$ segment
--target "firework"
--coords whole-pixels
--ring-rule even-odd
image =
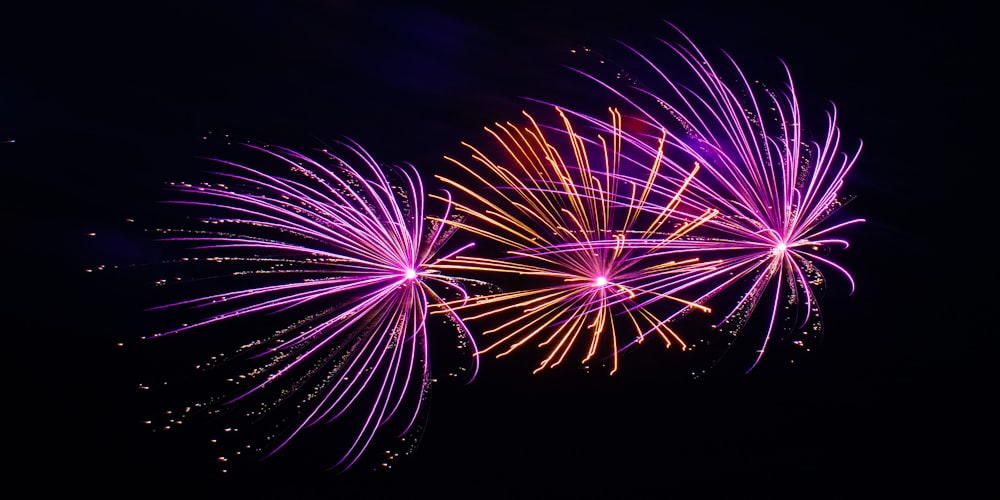
[[[466,216],[464,221],[449,224],[490,240],[499,247],[498,257],[457,256],[441,266],[448,269],[506,275],[518,282],[504,291],[479,296],[459,305],[467,321],[492,320],[492,324],[480,334],[495,339],[477,354],[495,353],[501,358],[526,345],[536,345],[545,354],[534,372],[558,366],[572,355],[584,365],[598,359],[611,359],[610,374],[618,370],[618,353],[626,343],[640,343],[649,335],[656,335],[668,346],[687,347],[682,338],[662,318],[664,311],[707,308],[675,296],[673,292],[713,269],[712,264],[700,261],[695,255],[673,255],[671,244],[710,220],[717,211],[709,207],[696,213],[680,210],[683,187],[678,188],[652,210],[655,180],[662,159],[657,155],[648,163],[646,179],[629,179],[622,170],[634,168],[623,154],[618,112],[612,109],[610,132],[590,140],[577,133],[568,117],[559,110],[560,126],[541,126],[526,112],[527,124],[520,126],[509,122],[487,129],[500,153],[494,156],[466,143],[476,163],[471,166],[453,158],[446,157],[474,181],[470,185],[439,175],[440,179],[466,196],[467,202],[454,202],[455,209]],[[694,178],[697,170],[692,167],[682,184]],[[663,145],[662,139],[650,141],[654,150]]]
[[[165,305],[154,309],[191,308],[205,312],[195,322],[151,337],[160,338],[219,324],[234,325],[233,330],[251,329],[252,340],[242,343],[228,361],[251,359],[250,368],[230,378],[236,386],[229,394],[206,405],[211,411],[236,405],[251,421],[279,415],[264,456],[277,452],[308,427],[337,420],[357,428],[335,468],[349,469],[366,450],[376,433],[406,407],[409,412],[403,434],[416,425],[432,381],[429,361],[428,320],[432,311],[452,320],[465,347],[474,352],[475,344],[464,324],[448,305],[467,298],[469,281],[443,274],[435,264],[468,248],[471,244],[447,252],[443,250],[454,229],[425,217],[425,193],[420,177],[411,165],[380,167],[369,153],[354,142],[344,142],[348,157],[325,150],[322,161],[282,147],[246,145],[280,165],[280,169],[255,168],[229,161],[214,160],[225,166],[214,183],[172,185],[182,195],[177,203],[211,215],[201,219],[201,228],[166,231],[165,240],[191,245],[199,257],[184,259],[233,268],[225,274],[239,285],[214,293]],[[445,209],[437,221],[452,221],[445,191]],[[473,358],[467,374],[469,382],[476,376],[477,359]],[[272,318],[291,318],[268,330]]]
[[[677,244],[718,262],[716,271],[700,283],[701,291],[691,299],[700,304],[716,303],[726,290],[739,289],[732,307],[714,307],[722,313],[714,326],[735,338],[744,330],[760,304],[764,304],[765,332],[747,372],[756,367],[768,346],[780,335],[798,345],[823,333],[818,299],[827,286],[821,267],[830,268],[846,278],[853,293],[855,283],[848,271],[826,256],[832,248],[847,248],[848,242],[834,233],[863,219],[837,220],[830,217],[849,199],[839,194],[845,178],[860,154],[861,142],[852,153],[842,152],[835,106],[827,112],[825,132],[815,140],[804,127],[799,102],[788,67],[782,63],[787,80],[782,89],[773,89],[750,79],[729,55],[721,71],[679,29],[680,43],[659,40],[682,64],[657,60],[625,43],[620,44],[635,61],[634,66],[603,64],[615,68],[615,74],[606,76],[598,70],[572,69],[602,86],[630,117],[622,140],[641,152],[639,157],[662,159],[651,192],[672,193],[679,179],[685,179],[692,163],[700,165],[703,173],[686,184],[685,200],[691,207],[716,208],[720,214],[702,224],[697,233]],[[620,127],[574,112],[599,129],[614,130]],[[649,138],[665,135],[665,147],[650,147]],[[667,67],[689,69],[687,74],[667,73]],[[661,208],[651,203],[642,208],[657,211]]]

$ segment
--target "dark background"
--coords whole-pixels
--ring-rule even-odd
[[[987,313],[995,288],[987,188],[992,172],[985,87],[989,84],[984,12],[956,2],[881,11],[865,3],[785,4],[637,2],[626,0],[590,5],[570,2],[454,4],[371,2],[207,2],[70,4],[46,3],[4,8],[0,16],[0,142],[2,168],[8,257],[5,404],[15,483],[34,489],[113,498],[704,498],[761,497],[835,498],[939,492],[960,498],[986,484],[994,422],[988,421],[994,324]],[[196,156],[227,151],[226,140],[259,140],[304,149],[348,135],[386,163],[409,161],[433,172],[462,140],[483,141],[481,126],[517,117],[526,97],[586,99],[574,76],[558,66],[572,47],[609,45],[611,37],[645,41],[664,32],[663,19],[676,23],[709,53],[724,48],[751,74],[779,78],[778,57],[789,64],[807,117],[820,121],[828,99],[837,103],[846,150],[863,138],[865,149],[842,192],[858,196],[850,210],[869,222],[848,232],[852,247],[835,255],[856,277],[858,289],[851,297],[837,284],[822,304],[828,331],[816,353],[792,366],[779,354],[748,375],[728,368],[703,378],[673,377],[646,355],[614,377],[568,370],[531,377],[529,361],[484,362],[482,377],[469,386],[448,379],[436,384],[427,429],[416,452],[389,471],[373,471],[367,462],[340,476],[324,472],[321,442],[304,452],[220,474],[198,432],[151,435],[139,422],[158,402],[138,389],[150,374],[190,360],[172,347],[132,349],[138,338],[160,326],[141,310],[157,301],[146,269],[127,266],[157,261],[165,252],[139,229],[160,223],[164,182],[195,179],[209,167]]]

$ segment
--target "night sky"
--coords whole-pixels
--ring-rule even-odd
[[[589,5],[564,1],[449,4],[369,1],[285,2],[48,3],[0,10],[0,163],[3,173],[8,262],[5,411],[15,483],[31,489],[118,498],[350,499],[355,498],[848,498],[938,491],[959,498],[985,484],[994,426],[988,408],[996,388],[985,380],[993,362],[995,267],[991,265],[992,195],[985,194],[993,164],[985,127],[989,62],[984,12],[959,3],[874,11],[865,3],[686,3],[622,1]],[[234,153],[228,142],[261,141],[306,150],[349,136],[386,163],[412,162],[429,175],[447,170],[443,155],[461,153],[460,141],[486,142],[482,126],[519,117],[528,97],[592,105],[593,93],[560,64],[579,46],[610,47],[612,38],[647,41],[666,32],[663,19],[678,25],[711,55],[724,48],[748,73],[782,82],[779,58],[790,66],[806,116],[821,125],[828,101],[836,102],[845,150],[864,140],[864,150],[841,192],[857,196],[848,213],[869,220],[844,232],[852,244],[832,257],[851,271],[858,285],[852,296],[835,273],[822,304],[827,332],[817,350],[793,364],[779,351],[748,375],[738,359],[697,380],[669,367],[678,356],[654,348],[625,360],[615,377],[568,368],[531,376],[536,357],[483,361],[480,378],[470,384],[444,377],[434,387],[427,427],[417,450],[385,472],[364,461],[343,475],[323,470],[337,452],[325,449],[319,434],[299,450],[222,474],[199,428],[152,434],[140,422],[163,403],[138,387],[205,357],[194,342],[137,346],[166,320],[143,311],[161,300],[151,283],[157,261],[172,255],[141,230],[171,220],[162,186],[168,181],[199,180],[211,166],[199,157]],[[204,349],[226,344],[215,338]]]

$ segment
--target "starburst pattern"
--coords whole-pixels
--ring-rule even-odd
[[[508,355],[528,343],[546,351],[535,372],[557,366],[575,352],[583,365],[598,359],[611,359],[610,374],[618,370],[618,352],[627,342],[640,342],[653,333],[667,345],[685,348],[684,339],[661,318],[666,311],[691,308],[708,310],[673,294],[714,267],[692,255],[672,258],[671,245],[712,218],[717,210],[707,207],[695,215],[678,210],[684,188],[680,187],[652,211],[654,188],[662,158],[657,154],[648,165],[648,176],[643,180],[626,179],[622,174],[622,139],[617,111],[611,109],[612,128],[592,141],[577,133],[568,117],[559,110],[560,126],[540,126],[527,112],[528,125],[500,124],[486,130],[493,138],[500,154],[493,155],[466,143],[476,163],[472,166],[448,157],[472,182],[467,184],[439,175],[442,180],[466,196],[454,207],[467,218],[450,224],[498,244],[500,257],[457,256],[441,267],[469,272],[499,273],[515,277],[516,283],[505,291],[477,297],[454,307],[463,310],[468,321],[489,319],[495,322],[481,334],[496,339],[478,353],[498,352],[497,357]],[[697,170],[692,168],[682,184],[694,178]],[[654,150],[662,146],[662,139],[650,141]]]
[[[822,268],[833,269],[847,279],[852,293],[855,282],[847,270],[827,256],[831,248],[847,248],[848,241],[833,234],[847,226],[863,222],[859,217],[842,221],[831,217],[849,198],[839,195],[846,176],[856,162],[861,146],[851,153],[842,152],[835,106],[827,115],[825,132],[814,140],[805,126],[790,72],[785,65],[786,85],[778,91],[748,78],[728,54],[726,70],[719,70],[687,36],[677,30],[681,42],[660,41],[682,64],[661,60],[622,42],[635,65],[620,64],[609,77],[597,70],[573,69],[609,91],[609,99],[620,104],[630,119],[622,140],[641,151],[640,158],[663,158],[652,192],[671,193],[679,179],[685,178],[692,164],[700,165],[704,173],[686,185],[685,201],[693,207],[716,208],[720,214],[700,227],[697,235],[679,244],[719,262],[716,271],[701,283],[702,290],[693,301],[707,304],[731,289],[743,290],[714,325],[734,338],[743,331],[760,304],[766,304],[766,326],[760,346],[748,370],[754,369],[779,332],[796,344],[821,336],[822,328],[819,299],[827,284]],[[619,126],[576,113],[598,129],[615,130]],[[651,147],[648,139],[665,133],[666,147]],[[688,73],[673,72],[677,68],[687,68]],[[660,210],[658,206],[648,205],[643,209]]]
[[[241,345],[230,359],[251,358],[250,369],[230,378],[236,388],[223,398],[201,406],[213,412],[232,405],[243,409],[252,421],[279,414],[267,455],[278,451],[308,427],[337,420],[345,426],[356,426],[354,437],[334,467],[350,468],[378,433],[403,408],[412,408],[402,434],[414,426],[431,384],[427,321],[433,310],[450,319],[466,348],[475,351],[474,338],[448,304],[468,299],[467,285],[474,282],[442,273],[437,263],[467,249],[471,244],[445,252],[444,247],[454,230],[446,224],[426,220],[425,193],[420,177],[411,165],[383,167],[357,143],[343,142],[344,156],[325,150],[321,160],[283,147],[246,145],[278,163],[280,169],[257,168],[217,159],[225,167],[214,183],[172,185],[181,195],[176,203],[197,209],[204,227],[166,231],[165,240],[192,245],[197,257],[187,259],[235,267],[227,276],[243,286],[154,308],[210,311],[197,321],[150,337],[162,338],[250,317],[251,340]],[[268,331],[269,317],[291,318],[283,326]],[[452,221],[446,190],[444,213],[436,221]],[[470,382],[476,375],[477,359],[473,358],[467,374]]]

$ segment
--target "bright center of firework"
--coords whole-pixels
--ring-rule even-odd
[[[603,276],[598,276],[594,281],[594,286],[599,287],[601,287],[607,284],[607,278]]]
[[[411,268],[407,268],[405,271],[404,275],[407,280],[412,280],[416,278],[417,274],[415,270]]]
[[[784,243],[780,243],[774,247],[773,252],[774,254],[779,255],[784,253],[787,248],[786,244]]]

